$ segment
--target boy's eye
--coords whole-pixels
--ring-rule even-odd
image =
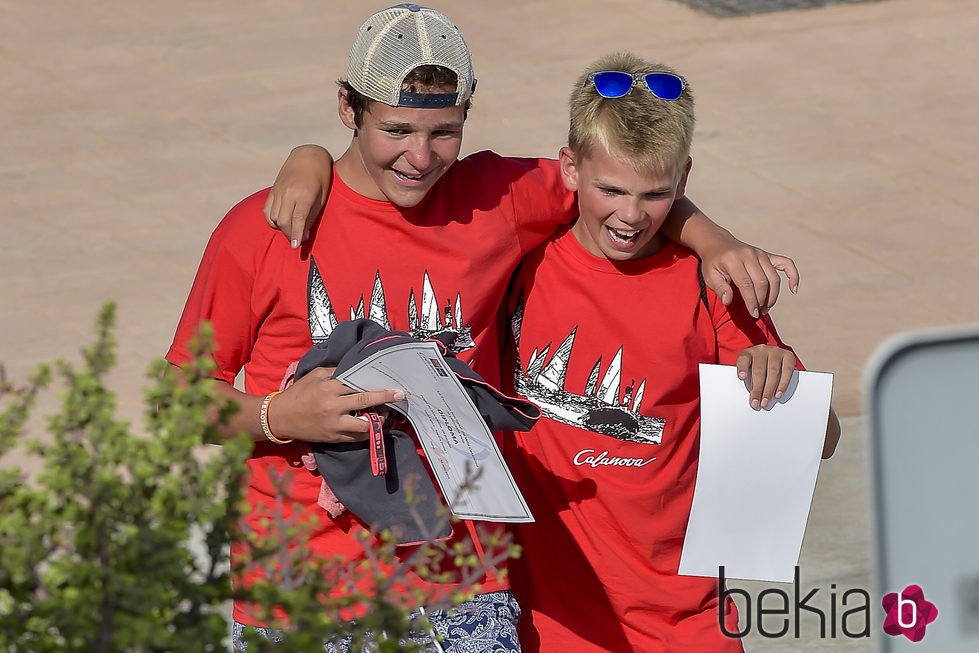
[[[431,132],[432,138],[447,138],[456,137],[461,134],[461,130],[450,127],[444,127],[442,128],[436,129]]]

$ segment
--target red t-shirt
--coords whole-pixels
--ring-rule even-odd
[[[490,382],[498,385],[501,344],[499,309],[509,280],[521,257],[573,215],[573,196],[564,189],[556,161],[507,158],[483,151],[456,162],[418,207],[405,209],[359,196],[335,176],[326,209],[312,230],[311,243],[297,253],[281,234],[268,228],[262,213],[267,190],[244,199],[227,214],[210,238],[166,359],[180,366],[191,357],[187,344],[203,319],[212,323],[216,345],[217,376],[231,384],[243,367],[246,393],[261,395],[278,389],[288,366],[310,349],[313,339],[327,336],[332,322],[363,314],[395,328],[425,335],[447,329],[461,332],[465,350],[457,354]],[[354,535],[364,528],[347,512],[332,520],[317,504],[321,479],[304,469],[299,460],[306,447],[300,442],[284,446],[258,441],[249,462],[250,477],[246,498],[252,508],[247,520],[252,529],[263,532],[261,521],[272,513],[276,493],[269,473],[284,474],[289,501],[319,519],[307,545],[313,555],[359,558],[363,550]],[[236,603],[233,617],[241,623],[261,625]],[[485,577],[484,592],[505,587],[492,572]],[[233,562],[243,554],[239,545],[232,548]],[[453,589],[452,584],[427,589]],[[314,258],[317,274],[310,274]],[[427,587],[416,577],[415,586]]]
[[[769,318],[752,319],[739,301],[729,311],[712,291],[702,288],[695,255],[672,242],[648,258],[617,263],[589,254],[566,228],[529,255],[520,268],[510,299],[511,324],[519,360],[514,380],[517,392],[540,405],[545,415],[532,430],[508,442],[508,462],[538,521],[517,527],[523,555],[511,564],[514,588],[524,611],[520,624],[523,651],[643,651],[741,651],[740,641],[725,638],[718,627],[717,580],[676,575],[696,477],[699,440],[699,362],[734,364],[740,350],[757,343],[782,344]],[[737,616],[733,601],[723,607],[728,631],[737,630]]]

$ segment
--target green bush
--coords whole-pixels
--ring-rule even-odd
[[[423,545],[406,561],[398,560],[392,540],[383,533],[366,538],[363,560],[315,559],[304,555],[303,540],[309,526],[288,519],[281,493],[268,537],[262,539],[243,526],[243,488],[251,442],[244,437],[216,445],[215,415],[224,420],[237,408],[233,403],[221,403],[213,392],[207,330],[202,331],[195,364],[176,376],[163,359],[151,365],[144,433],[116,417],[116,399],[104,380],[114,363],[114,306],[108,303],[98,316],[95,343],[84,351],[80,367],[60,362],[54,367],[64,387],[60,410],[47,420],[47,434],[38,438],[23,435],[37,396],[52,380],[50,368],[44,365],[22,386],[7,380],[0,367],[0,651],[33,653],[74,652],[95,653],[230,650],[228,610],[234,593],[229,562],[230,537],[250,543],[247,567],[261,567],[267,579],[235,597],[256,602],[270,618],[276,605],[289,614],[289,623],[274,623],[289,634],[281,645],[250,637],[249,652],[319,651],[323,641],[353,635],[352,650],[363,650],[368,631],[373,652],[419,650],[408,642],[411,611],[437,602],[434,597],[394,591],[409,570],[437,581],[433,560],[449,554],[461,565],[470,582],[466,591],[447,600],[458,601],[475,591],[485,569],[516,553],[507,538],[493,543],[490,559],[481,561],[471,550],[449,549],[439,542]],[[41,461],[41,470],[31,476],[9,465],[8,453],[17,446]],[[354,624],[347,621],[353,608],[361,616]]]

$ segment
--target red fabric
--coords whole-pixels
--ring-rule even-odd
[[[242,366],[245,372],[245,391],[259,395],[278,389],[289,364],[299,359],[312,344],[307,305],[307,283],[312,253],[338,320],[349,319],[362,302],[368,318],[375,279],[379,279],[391,328],[412,331],[408,301],[413,297],[417,314],[421,313],[426,274],[443,322],[447,313],[469,327],[475,346],[459,354],[490,383],[499,385],[500,340],[498,310],[510,277],[520,258],[572,215],[573,198],[563,187],[555,161],[505,158],[485,151],[458,161],[420,205],[407,210],[357,195],[335,176],[327,208],[314,227],[310,245],[293,251],[283,235],[268,228],[262,213],[267,191],[258,192],[236,205],[212,233],[166,359],[180,366],[190,358],[188,342],[203,319],[213,323],[219,377],[231,384]],[[304,519],[315,514],[319,523],[308,544],[312,554],[356,558],[363,553],[353,534],[363,528],[347,512],[332,520],[317,504],[321,481],[302,465],[303,444],[280,446],[259,442],[248,462],[251,474],[246,500],[254,507],[247,522],[261,533],[260,519],[272,511],[275,492],[269,473],[286,474],[288,496]],[[233,617],[244,624],[261,625],[236,604]],[[487,574],[484,592],[504,587],[492,574]],[[232,560],[242,555],[236,546]]]
[[[712,291],[706,291],[708,309],[702,301],[695,256],[673,243],[646,259],[615,263],[589,254],[566,229],[527,257],[519,272],[509,306],[512,315],[523,300],[523,316],[515,318],[521,374],[515,376],[518,393],[540,404],[545,414],[532,431],[508,441],[510,466],[538,521],[517,528],[524,554],[511,564],[514,589],[522,605],[521,638],[524,651],[643,651],[742,651],[740,641],[724,638],[718,627],[717,580],[676,576],[696,476],[699,428],[698,362],[734,364],[739,351],[755,343],[782,344],[768,318],[753,320],[739,303],[729,312]],[[635,416],[665,418],[660,443],[634,442],[559,421],[592,400],[582,398],[599,359],[596,392],[621,346],[621,378],[610,401],[626,406],[589,412],[591,424],[623,422],[636,433]],[[563,382],[553,383],[558,365],[551,365],[551,381],[539,380],[572,329],[575,333]],[[737,631],[737,614],[732,602],[724,608],[729,631]],[[644,380],[643,396],[637,411],[634,402]]]

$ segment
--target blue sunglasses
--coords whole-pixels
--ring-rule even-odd
[[[686,80],[679,75],[664,71],[657,71],[646,73],[632,74],[620,71],[600,71],[588,75],[587,81],[592,83],[600,96],[611,99],[620,98],[628,94],[636,84],[643,82],[652,95],[662,100],[673,101],[679,99],[687,85]]]

